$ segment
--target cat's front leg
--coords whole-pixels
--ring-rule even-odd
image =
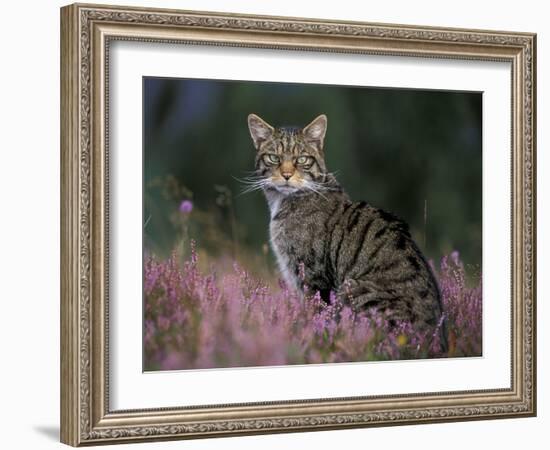
[[[301,283],[298,282],[298,278],[296,274],[296,269],[292,267],[292,263],[288,254],[280,249],[276,242],[272,238],[272,243],[271,241],[273,251],[276,258],[277,264],[281,278],[285,283],[288,289],[295,291],[301,291]]]

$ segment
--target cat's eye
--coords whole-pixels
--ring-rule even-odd
[[[303,165],[307,164],[310,160],[310,157],[306,156],[301,156],[296,159],[297,164]]]
[[[278,155],[272,154],[268,154],[267,156],[267,160],[271,163],[276,164],[278,164],[280,160]]]

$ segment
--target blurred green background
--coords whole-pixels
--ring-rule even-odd
[[[237,180],[250,174],[254,167],[254,150],[247,127],[247,114],[254,112],[274,126],[283,125],[304,126],[322,112],[328,116],[328,129],[325,144],[327,165],[354,200],[365,200],[373,205],[392,212],[408,222],[414,238],[429,258],[438,261],[441,256],[458,249],[464,262],[478,270],[481,264],[482,172],[482,95],[477,93],[234,81],[144,78],[144,240],[146,249],[160,256],[165,256],[191,238],[196,240],[198,248],[214,257],[229,255],[251,266],[273,267],[273,259],[268,247],[268,210],[262,192],[239,195],[245,186]],[[192,212],[179,212],[183,200],[192,202]]]

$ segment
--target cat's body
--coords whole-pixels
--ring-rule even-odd
[[[419,249],[412,239],[406,224],[391,214],[363,202],[352,202],[332,174],[328,173],[324,161],[323,141],[326,128],[326,116],[320,116],[304,129],[286,128],[274,129],[252,114],[249,118],[249,127],[257,150],[256,169],[270,209],[270,240],[282,274],[287,284],[299,291],[305,283],[311,291],[318,291],[327,302],[331,291],[356,310],[376,310],[382,312],[390,323],[408,320],[420,328],[438,327],[442,352],[446,351],[447,343],[445,327],[442,321],[442,309],[439,289],[433,273]]]

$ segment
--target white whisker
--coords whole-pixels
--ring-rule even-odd
[[[243,190],[237,195],[239,196],[253,192],[261,190],[269,184],[269,180],[262,176],[258,175],[256,171],[252,171],[250,172],[246,172],[251,174],[251,175],[240,178],[232,176],[235,180],[244,185]]]
[[[265,179],[265,178],[259,176],[253,177],[252,176],[250,177],[239,178],[234,176],[232,176],[232,178],[241,183],[246,184],[252,184],[256,183]]]
[[[239,195],[243,195],[252,192],[256,191],[261,190],[270,183],[267,179],[259,179],[261,180],[252,181],[245,183],[246,185]]]
[[[311,191],[317,194],[323,198],[324,200],[328,200],[326,196],[323,195],[322,190],[324,189],[323,187],[318,185],[318,183],[311,181],[307,181],[303,184],[306,189]]]

